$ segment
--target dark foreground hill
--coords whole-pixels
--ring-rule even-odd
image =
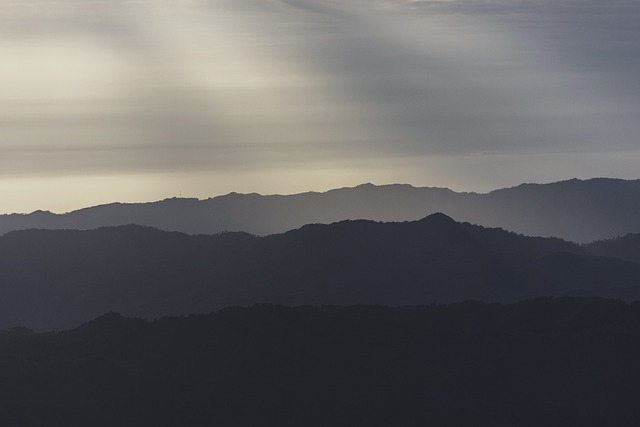
[[[346,221],[329,225],[309,225],[283,234],[261,237],[240,233],[228,233],[215,236],[195,236],[135,226],[130,226],[83,231],[30,230],[9,233],[0,237],[0,328],[24,326],[40,330],[68,328],[109,311],[150,318],[168,315],[206,312],[228,306],[261,303],[298,304],[356,304],[413,305],[462,301],[472,299],[490,302],[511,302],[538,296],[602,296],[632,301],[640,298],[640,263],[617,258],[592,256],[588,248],[557,239],[524,237],[498,229],[489,229],[455,221],[442,214],[434,214],[419,221],[398,223],[379,223],[371,221]]]
[[[35,228],[58,229],[84,229],[131,224],[145,225],[169,231],[177,231],[193,234],[213,234],[225,231],[242,231],[260,235],[279,233],[311,223],[330,223],[347,219],[368,219],[380,221],[394,221],[415,220],[431,213],[442,212],[458,220],[491,227],[500,227],[523,234],[538,236],[554,236],[581,243],[640,232],[640,180],[632,181],[600,178],[583,181],[576,179],[548,184],[526,184],[485,194],[459,193],[443,188],[413,187],[409,185],[393,185],[375,186],[370,184],[318,193],[312,192],[286,196],[233,193],[204,200],[175,198],[152,203],[125,204],[117,203],[87,208],[60,215],[39,211],[26,215],[0,215],[0,234],[13,230]]]
[[[640,308],[605,299],[537,299],[512,305],[458,304],[447,306],[387,308],[376,306],[329,307],[300,307],[256,306],[248,309],[232,308],[214,314],[162,319],[151,323],[110,313],[69,332],[34,334],[23,330],[0,333],[0,424],[8,426],[241,426],[487,426],[496,427],[583,426],[636,426],[640,421],[639,391],[640,367]]]

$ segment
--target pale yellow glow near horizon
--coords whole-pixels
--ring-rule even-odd
[[[636,167],[640,162],[640,151],[615,153],[583,153],[512,155],[437,156],[387,159],[383,162],[374,159],[362,160],[357,164],[347,162],[327,163],[299,169],[232,171],[202,171],[198,172],[71,176],[61,177],[13,177],[0,179],[0,213],[29,213],[36,210],[45,210],[62,213],[86,207],[115,202],[134,203],[155,201],[175,197],[205,199],[230,193],[295,194],[310,191],[321,192],[336,188],[351,187],[369,182],[378,185],[398,183],[432,187],[443,187],[462,192],[486,192],[523,183],[544,183],[573,178],[586,179],[598,177],[610,177],[637,180]],[[619,174],[612,176],[608,171],[611,164],[618,165]],[[564,168],[564,174],[558,177],[557,168]]]

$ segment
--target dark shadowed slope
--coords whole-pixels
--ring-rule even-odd
[[[640,379],[640,308],[602,299],[536,299],[513,305],[491,305],[468,303],[445,306],[389,308],[370,306],[336,307],[290,307],[258,306],[246,309],[235,308],[207,315],[162,319],[151,323],[110,313],[69,332],[50,334],[29,334],[25,331],[0,332],[0,424],[8,426],[240,426],[483,426],[500,427],[579,426],[636,426],[640,421],[637,386]]]
[[[371,221],[345,221],[328,225],[309,225],[286,233],[259,238],[243,233],[229,233],[213,236],[195,236],[135,226],[104,228],[90,231],[36,230],[12,232],[0,237],[0,327],[25,326],[41,330],[69,327],[108,311],[146,317],[211,311],[224,306],[260,303],[309,304],[425,304],[476,299],[485,301],[508,302],[541,295],[597,295],[633,300],[640,298],[640,264],[615,258],[591,256],[584,247],[558,239],[526,237],[505,231],[456,222],[442,214],[434,214],[419,221],[396,223],[379,223]]]
[[[26,325],[41,328],[56,328],[72,326],[93,317],[99,312],[119,310],[124,313],[153,315],[165,313],[188,313],[197,299],[192,293],[199,286],[216,281],[216,272],[224,270],[226,264],[236,259],[257,239],[245,233],[226,233],[215,236],[195,236],[132,225],[86,231],[56,230],[27,230],[8,233],[0,239],[0,325]]]
[[[592,254],[600,256],[606,256],[623,259],[640,263],[640,234],[629,234],[619,238],[599,241],[586,245],[585,248]]]
[[[179,231],[191,234],[213,234],[223,231],[243,231],[259,235],[265,235],[287,231],[309,223],[329,223],[346,219],[368,219],[382,221],[416,220],[430,213],[443,212],[457,220],[493,227],[500,227],[523,234],[542,236],[554,236],[581,243],[624,235],[631,232],[640,232],[640,180],[598,179],[584,181],[573,180],[548,184],[526,184],[485,194],[457,193],[447,189],[396,185],[375,186],[370,184],[318,193],[312,192],[286,196],[233,193],[205,200],[189,199],[169,199],[153,203],[125,204],[118,203],[88,208],[60,215],[40,211],[25,215],[0,215],[0,234],[13,230],[33,228],[72,229],[85,229],[134,223],[171,231]]]

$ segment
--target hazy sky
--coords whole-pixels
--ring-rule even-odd
[[[365,182],[443,186],[466,191],[482,191],[529,182],[604,176],[640,179],[640,0],[145,0],[0,0],[0,212],[26,212],[42,208],[60,212],[109,201],[146,201],[175,196],[206,197],[231,192],[289,193],[354,185]]]

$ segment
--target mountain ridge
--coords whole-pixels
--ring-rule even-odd
[[[206,199],[172,198],[146,203],[112,203],[84,208],[61,214],[39,211],[28,214],[0,214],[0,235],[13,230],[33,228],[62,229],[87,229],[133,223],[155,227],[167,231],[179,231],[191,234],[214,234],[225,231],[241,231],[264,236],[298,228],[309,223],[330,223],[346,219],[367,219],[386,222],[416,220],[430,213],[443,212],[458,221],[503,228],[525,235],[549,237],[554,236],[580,243],[616,237],[630,233],[640,233],[640,180],[625,180],[610,178],[596,178],[588,180],[575,179],[546,184],[522,184],[516,187],[499,189],[486,193],[459,192],[439,187],[415,187],[409,184],[362,185],[329,190],[325,192],[307,192],[290,195],[268,195],[231,193]]]
[[[206,312],[228,306],[272,303],[292,305],[361,304],[407,305],[455,302],[472,299],[490,302],[511,302],[539,296],[603,296],[631,301],[640,299],[640,263],[610,256],[594,256],[589,247],[555,238],[530,237],[499,229],[458,222],[443,214],[433,214],[417,221],[381,222],[366,220],[346,220],[330,224],[310,224],[288,232],[261,237],[239,232],[210,235],[192,235],[135,225],[84,230],[30,230],[16,231],[0,236],[0,328],[23,326],[41,330],[71,327],[107,311],[116,311],[128,316],[151,318],[168,315]]]

